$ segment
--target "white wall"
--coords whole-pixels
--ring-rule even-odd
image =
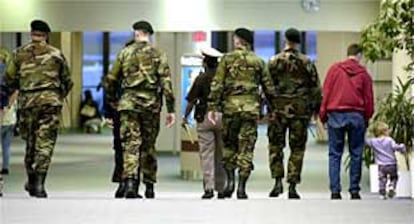
[[[115,1],[103,0],[0,0],[0,31],[23,31],[29,29],[29,23],[32,19],[41,18],[49,21],[53,29],[61,31],[129,30],[132,23],[137,20],[144,19],[150,20],[158,31],[183,31],[206,30],[232,30],[239,26],[245,26],[255,29],[283,29],[291,26],[295,26],[301,29],[324,31],[358,31],[375,17],[379,10],[379,0],[322,0],[320,11],[316,13],[307,13],[302,9],[300,0],[134,0],[121,0]]]

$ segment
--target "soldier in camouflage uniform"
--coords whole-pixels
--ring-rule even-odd
[[[269,149],[269,159],[271,174],[275,181],[274,187],[270,193],[270,197],[278,197],[283,191],[282,179],[284,176],[284,170],[283,163],[285,142],[287,129],[289,129],[289,144],[291,152],[288,164],[288,170],[287,181],[289,185],[289,199],[299,199],[300,197],[296,190],[296,184],[300,183],[302,166],[307,138],[307,129],[311,116],[317,114],[321,99],[321,93],[318,75],[314,65],[307,56],[302,54],[296,49],[300,41],[300,32],[292,28],[286,31],[286,48],[280,53],[272,57],[268,63],[269,71],[275,85],[277,97],[272,103],[275,113],[268,127]]]
[[[112,103],[105,102],[104,109],[105,113],[104,114],[107,121],[112,127],[113,142],[114,158],[114,168],[112,176],[112,182],[119,184],[117,189],[115,193],[115,198],[123,198],[125,193],[125,184],[122,179],[123,167],[123,154],[121,138],[120,129],[121,125],[119,113],[116,108],[121,94],[120,83],[119,81],[114,84],[116,85],[115,90],[115,94]],[[104,84],[105,76],[103,76],[100,84],[98,85],[97,90],[98,92],[102,88]],[[135,39],[131,39],[125,43],[125,48],[135,43]]]
[[[135,33],[135,38],[136,42],[121,51],[113,65],[111,72],[105,77],[104,86],[107,96],[108,102],[116,102],[116,82],[121,81],[121,97],[116,109],[120,112],[121,126],[121,138],[123,145],[123,157],[124,161],[122,178],[125,183],[126,188],[125,193],[125,198],[141,198],[138,191],[140,176],[140,166],[143,164],[144,181],[147,188],[145,194],[147,198],[154,198],[153,185],[156,180],[156,154],[154,146],[159,129],[159,114],[161,109],[160,88],[165,98],[168,113],[166,123],[169,128],[175,123],[174,104],[175,100],[172,89],[170,69],[167,62],[166,54],[155,48],[150,45],[149,39],[153,32],[152,26],[147,21],[138,21],[133,26]]]
[[[222,120],[223,124],[223,139],[224,143],[223,156],[224,169],[227,175],[226,187],[223,193],[225,197],[231,197],[235,187],[235,169],[239,168],[239,182],[237,192],[237,199],[247,199],[247,195],[245,189],[247,181],[253,168],[253,156],[255,144],[257,137],[257,123],[259,118],[260,104],[260,94],[259,87],[261,86],[264,92],[269,99],[274,99],[275,89],[263,60],[256,56],[252,50],[253,42],[253,33],[247,29],[241,28],[236,30],[233,38],[235,50],[223,56],[218,66],[216,74],[212,82],[208,106],[209,111],[208,118],[212,123],[216,122],[216,112],[222,112],[223,116]]]
[[[26,143],[25,165],[28,177],[28,181],[25,186],[30,195],[36,197],[47,197],[44,185],[54,148],[58,132],[59,120],[64,98],[67,96],[73,85],[67,63],[61,51],[53,47],[46,42],[50,29],[47,23],[39,20],[36,20],[31,23],[31,42],[19,48],[15,51],[14,56],[7,67],[4,79],[6,86],[13,90],[19,90],[19,103],[20,117],[19,124],[22,136]]]

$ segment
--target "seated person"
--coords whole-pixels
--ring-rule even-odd
[[[84,93],[85,97],[81,104],[80,109],[80,122],[81,126],[86,133],[100,133],[101,131],[101,125],[102,121],[100,113],[98,107],[98,103],[92,98],[92,94],[90,90],[86,90]]]

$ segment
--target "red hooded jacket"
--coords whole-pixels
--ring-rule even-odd
[[[330,112],[362,112],[367,123],[374,113],[374,106],[373,93],[372,80],[366,69],[355,59],[348,59],[344,61],[334,64],[329,70],[323,86],[323,97],[319,117],[324,124],[327,120],[327,114]]]

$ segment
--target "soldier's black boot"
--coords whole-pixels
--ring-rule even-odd
[[[289,188],[288,198],[291,199],[300,199],[300,195],[297,193],[296,188],[296,184],[294,183],[290,183]]]
[[[34,197],[35,195],[34,189],[35,181],[35,174],[31,172],[27,172],[27,175],[28,179],[24,186],[24,189],[28,192],[31,197]]]
[[[239,176],[239,180],[237,192],[237,198],[240,199],[248,199],[248,197],[246,193],[246,185],[248,177],[245,177]]]
[[[4,196],[3,195],[2,191],[3,192],[4,185],[4,181],[2,176],[0,173],[0,197]]]
[[[154,185],[153,183],[145,183],[146,187],[145,196],[147,199],[151,199],[155,198]]]
[[[283,193],[283,187],[282,178],[277,178],[276,177],[274,186],[269,195],[269,197],[277,197],[281,194]]]
[[[33,191],[34,196],[38,198],[47,198],[47,194],[44,186],[46,177],[46,173],[38,173],[34,175],[36,176],[35,177]]]
[[[229,198],[231,198],[233,193],[235,189],[235,170],[233,169],[225,169],[227,177],[226,187],[225,188],[223,192],[224,197]]]
[[[138,194],[139,184],[138,180],[136,180],[132,178],[128,178],[127,180],[126,178],[125,185],[126,189],[125,190],[125,198],[130,199],[138,198],[142,198],[142,196]]]
[[[119,185],[115,193],[115,198],[121,198],[125,197],[126,188],[125,183],[126,182],[121,181],[120,183],[119,181]]]
[[[207,189],[206,191],[205,189],[203,196],[202,194],[202,199],[210,199],[214,197],[214,191],[211,189]]]
[[[220,199],[225,199],[225,195],[223,191],[221,191],[217,193],[217,198]]]

